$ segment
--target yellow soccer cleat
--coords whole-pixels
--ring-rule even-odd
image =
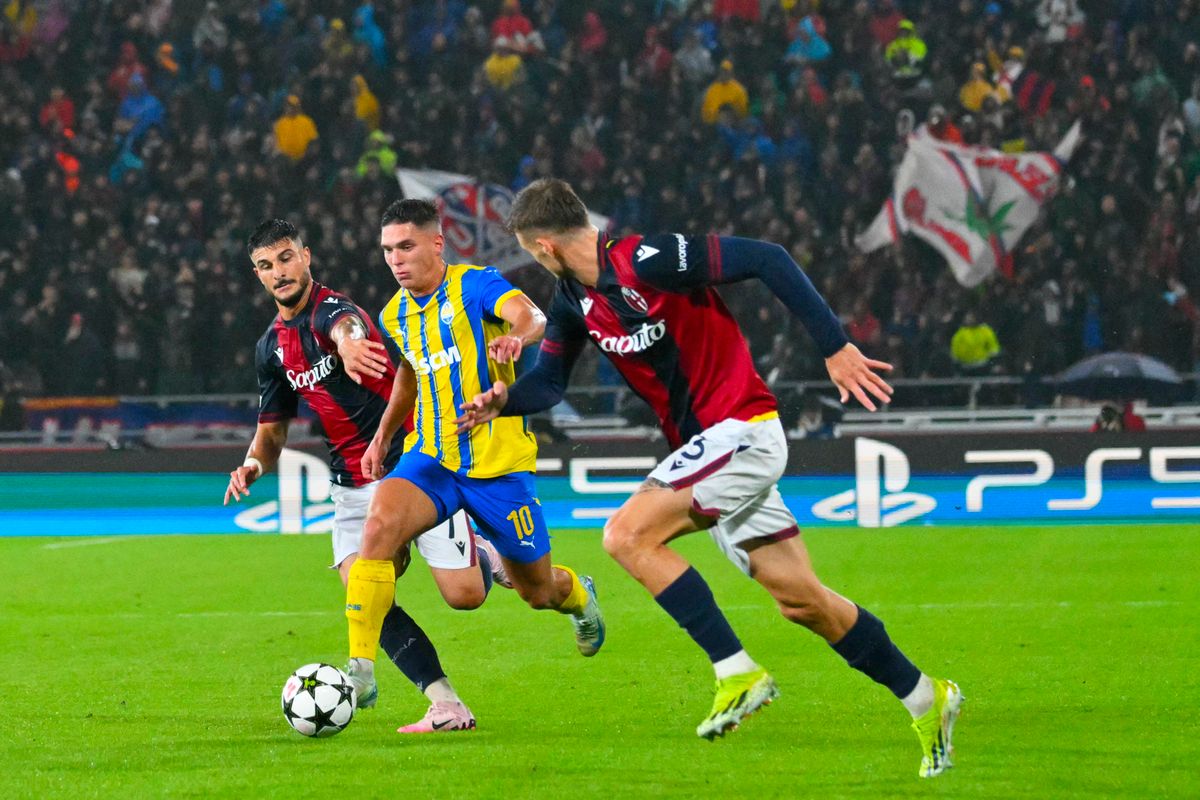
[[[923,778],[935,777],[953,765],[952,731],[963,701],[963,696],[958,686],[953,681],[934,679],[934,704],[926,713],[913,721],[912,726],[919,738],[923,755],[918,775]]]
[[[710,715],[697,727],[697,735],[710,741],[736,729],[743,719],[779,696],[779,691],[772,677],[763,668],[749,672],[737,674],[717,681],[715,698]]]

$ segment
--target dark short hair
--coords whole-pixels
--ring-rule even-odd
[[[384,211],[381,220],[381,228],[393,224],[404,224],[409,223],[420,228],[426,228],[432,226],[440,226],[440,215],[436,204],[430,200],[410,198],[393,201]]]
[[[260,248],[270,246],[284,240],[292,240],[298,248],[304,246],[298,230],[292,223],[286,220],[276,218],[261,222],[247,240],[247,253],[252,255],[254,251]]]
[[[589,226],[589,220],[586,206],[566,181],[546,178],[533,181],[516,195],[506,223],[509,231],[513,233],[536,230],[554,233],[560,233]]]

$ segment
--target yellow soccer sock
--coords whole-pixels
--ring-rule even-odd
[[[572,587],[569,594],[563,602],[556,610],[562,613],[577,615],[583,612],[589,599],[587,591],[582,584],[577,575],[571,568],[563,565],[553,565],[554,569],[562,570],[570,576]]]
[[[347,583],[346,596],[346,615],[349,625],[350,657],[375,660],[383,621],[393,604],[395,591],[395,569],[391,560],[357,559],[351,567]]]

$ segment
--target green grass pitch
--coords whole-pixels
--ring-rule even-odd
[[[597,532],[561,532],[554,541],[557,559],[596,576],[610,632],[604,651],[591,660],[577,656],[566,619],[526,609],[514,594],[498,588],[478,612],[453,612],[444,606],[419,560],[400,582],[399,597],[433,636],[452,679],[479,719],[477,732],[402,738],[393,729],[422,715],[424,700],[386,661],[380,665],[381,702],[333,739],[308,741],[288,729],[279,710],[279,691],[290,670],[308,661],[345,661],[341,583],[327,570],[327,537],[243,536],[0,540],[0,716],[0,798],[176,797],[301,798],[947,797],[951,798],[1200,797],[1200,632],[1200,525],[811,531],[806,537],[823,580],[882,616],[898,644],[926,671],[958,680],[967,698],[956,735],[957,767],[932,782],[916,778],[919,751],[902,707],[885,691],[849,669],[817,638],[783,621],[758,586],[740,576],[703,536],[680,542],[679,549],[703,571],[751,654],[775,673],[783,697],[722,742],[698,741],[693,729],[711,703],[711,671],[701,652],[602,551]]]

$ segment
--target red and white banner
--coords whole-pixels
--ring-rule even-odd
[[[522,250],[504,226],[515,194],[509,188],[496,184],[484,184],[470,176],[432,170],[397,169],[397,177],[404,197],[435,200],[441,212],[445,246],[444,258],[447,262],[494,266],[503,272],[534,263],[532,258]],[[602,231],[608,227],[608,218],[591,212],[591,221]]]
[[[1037,217],[1041,207],[1057,190],[1063,167],[1080,140],[1080,126],[1077,121],[1053,152],[1007,153],[983,147],[954,145],[926,135],[910,135],[907,152],[897,171],[892,193],[873,222],[854,241],[864,253],[898,241],[901,235],[911,233],[929,243],[944,256],[959,283],[973,288],[996,270],[1011,276],[1013,248]]]

